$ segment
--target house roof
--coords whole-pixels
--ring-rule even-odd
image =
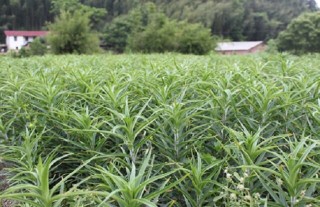
[[[37,36],[35,37],[43,36],[47,35],[48,31],[17,31],[11,30],[7,30],[3,32],[6,34],[4,35],[9,36],[30,36],[28,37]]]
[[[222,42],[217,44],[216,51],[238,51],[249,50],[263,43],[263,41],[249,41],[245,42]]]

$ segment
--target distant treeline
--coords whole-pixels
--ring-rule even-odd
[[[193,23],[201,23],[210,29],[212,34],[227,38],[234,40],[264,40],[273,38],[288,25],[293,18],[307,11],[313,11],[317,9],[315,0],[218,0],[120,0],[80,0],[81,3],[90,6],[104,9],[107,11],[103,16],[97,28],[99,32],[103,32],[105,26],[109,24],[114,18],[124,14],[128,14],[131,10],[148,2],[154,2],[168,17]],[[52,2],[73,2],[78,0],[0,0],[0,42],[4,42],[4,36],[2,31],[6,29],[27,30],[33,30],[45,28],[47,22],[51,22],[56,14],[52,7]]]

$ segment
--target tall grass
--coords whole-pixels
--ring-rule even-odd
[[[319,57],[315,55],[299,57],[284,55],[236,56],[188,56],[170,54],[164,55],[73,56],[55,56],[37,57],[18,60],[0,56],[0,142],[1,161],[6,162],[9,186],[7,190],[0,192],[0,199],[15,199],[17,206],[189,206],[314,206],[319,206],[319,176],[320,88]]]

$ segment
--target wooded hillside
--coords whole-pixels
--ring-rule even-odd
[[[80,0],[83,4],[104,9],[107,11],[102,20],[106,24],[110,23],[115,17],[127,13],[134,8],[146,2],[154,2],[160,10],[164,11],[169,17],[194,23],[201,23],[212,30],[212,34],[235,40],[264,40],[275,37],[280,31],[284,29],[293,18],[306,11],[312,11],[317,9],[315,0],[213,0],[139,0]],[[56,13],[52,10],[52,3],[64,1],[65,0],[0,0],[0,42],[4,42],[3,29],[32,30],[40,29],[46,26],[46,22],[52,21]],[[75,2],[79,0],[71,0],[70,2]],[[103,27],[99,27],[103,32]]]

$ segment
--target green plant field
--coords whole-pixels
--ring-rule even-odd
[[[281,206],[290,207],[319,206],[320,186],[319,172],[320,168],[320,55],[298,57],[286,55],[232,56],[188,56],[173,54],[159,55],[108,55],[86,56],[51,56],[16,59],[0,56],[0,160],[8,168],[3,170],[8,188],[0,192],[0,201],[14,200],[14,206],[34,207],[83,206],[114,207],[175,206],[179,207],[222,206]]]

